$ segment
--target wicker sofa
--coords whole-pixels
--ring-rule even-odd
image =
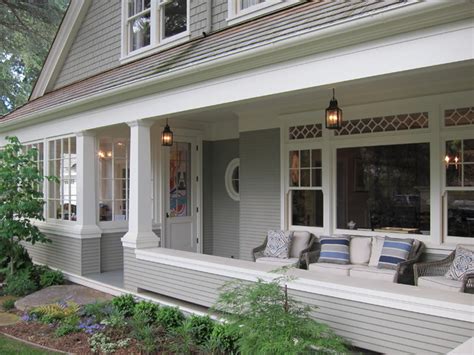
[[[444,276],[449,269],[455,257],[456,251],[455,249],[444,259],[436,261],[416,263],[414,266],[414,271],[415,285],[425,288],[429,288],[439,290],[443,290],[455,292],[474,293],[474,272],[467,272],[461,281],[453,280],[449,279]],[[470,249],[474,249],[473,245],[463,245],[463,247]]]

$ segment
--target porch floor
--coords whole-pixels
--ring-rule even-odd
[[[111,286],[113,286],[119,288],[124,288],[123,277],[123,268],[122,270],[118,270],[100,273],[90,274],[84,276],[88,278]]]

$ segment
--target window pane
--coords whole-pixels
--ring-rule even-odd
[[[463,141],[464,151],[463,162],[473,162],[474,164],[474,139],[468,139],[470,140],[465,140]]]
[[[301,186],[305,187],[309,187],[310,185],[310,169],[301,169]]]
[[[99,204],[99,220],[102,221],[111,221],[112,219],[112,201],[100,201]]]
[[[133,51],[146,46],[150,45],[150,12],[144,15],[129,21],[130,48],[130,50]]]
[[[114,151],[115,157],[120,158],[127,158],[127,146],[126,142],[122,141],[116,141],[114,145]]]
[[[126,203],[127,202],[123,200],[119,200],[114,202],[114,213],[113,220],[116,221],[123,221],[127,220],[126,215],[127,217]]]
[[[163,6],[163,37],[168,38],[183,32],[187,30],[187,0],[172,0],[172,1]]]
[[[241,0],[240,6],[240,10],[246,9],[247,8],[258,4],[261,3],[265,2],[265,0]]]
[[[315,187],[321,187],[322,185],[322,178],[321,173],[322,175],[322,170],[320,169],[312,169],[312,186]]]
[[[466,164],[463,166],[464,172],[464,186],[474,186],[474,164]]]
[[[462,184],[462,166],[459,164],[449,164],[446,169],[446,185],[449,186],[461,186]]]
[[[302,168],[306,168],[310,167],[310,151],[308,150],[303,150],[300,152],[301,158],[301,166]]]
[[[292,198],[292,225],[305,226],[310,226],[323,227],[323,193],[319,190],[291,190]]]
[[[299,185],[299,170],[295,169],[290,169],[290,177],[289,175],[290,182],[290,186],[293,187],[298,187]]]
[[[474,191],[463,191],[459,192],[449,191],[448,194],[448,236],[469,237],[474,237]]]
[[[405,233],[429,234],[430,224],[429,190],[430,190],[429,143],[337,149],[337,228],[348,229],[348,223],[352,221],[356,223],[356,228],[364,229]]]
[[[75,137],[71,137],[69,142],[70,146],[69,147],[71,156],[75,156],[76,154],[76,139]]]
[[[170,210],[170,215],[173,217],[182,217],[191,215],[191,196],[192,192],[191,187],[191,163],[188,157],[190,156],[191,148],[191,144],[187,143],[174,144],[170,156],[174,159],[170,159],[169,174],[169,190],[170,194],[169,198]]]
[[[114,178],[119,179],[123,179],[127,178],[127,161],[124,159],[115,159],[114,166],[115,166],[114,171]]]
[[[128,3],[129,3],[128,10],[128,15],[129,17],[134,15],[146,9],[150,8],[150,1],[152,0],[129,0]]]
[[[321,150],[319,149],[315,150],[313,150],[311,151],[312,167],[321,167]]]
[[[100,182],[99,191],[99,198],[102,200],[112,200],[113,196],[112,192],[113,190],[113,180],[111,179],[104,180],[103,178]]]

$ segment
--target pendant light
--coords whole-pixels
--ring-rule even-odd
[[[338,103],[336,99],[335,98],[335,90],[333,87],[333,97],[330,102],[329,106],[326,110],[326,128],[329,129],[340,129],[342,126],[342,117],[343,113],[341,109],[338,107]]]
[[[168,124],[168,118],[166,121],[166,125],[162,133],[161,138],[162,146],[172,146],[173,144],[173,133],[170,129],[169,125]]]

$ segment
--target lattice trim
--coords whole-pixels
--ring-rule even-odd
[[[322,124],[311,124],[309,125],[303,125],[293,126],[289,127],[289,139],[292,140],[309,139],[322,137]]]
[[[460,108],[445,110],[445,126],[448,127],[453,126],[474,125],[474,107],[466,107],[464,108]]]
[[[427,111],[422,113],[417,113],[401,114],[394,116],[390,116],[367,118],[347,121],[343,121],[343,125],[341,129],[335,132],[335,136],[341,136],[362,134],[371,133],[385,132],[417,129],[424,128],[428,128],[429,121]]]

